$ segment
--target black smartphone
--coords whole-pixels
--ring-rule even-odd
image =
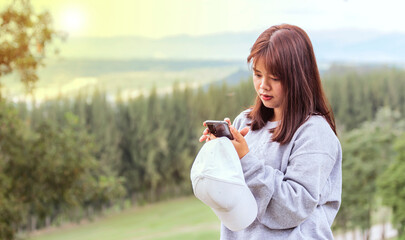
[[[227,137],[231,140],[233,140],[234,139],[232,135],[227,122],[226,121],[208,120],[204,122],[206,123],[206,125],[211,133],[215,136],[218,137],[223,137],[223,136]]]

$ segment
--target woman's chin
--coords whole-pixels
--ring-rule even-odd
[[[263,105],[267,108],[274,108],[273,104],[271,104],[267,101],[264,101],[262,100]]]

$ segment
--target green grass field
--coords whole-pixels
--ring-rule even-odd
[[[29,240],[183,240],[194,239],[199,240],[210,239],[219,239],[220,222],[210,208],[206,206],[193,196],[184,198],[153,204],[145,206],[132,208],[120,213],[110,214],[96,220],[78,225],[62,226],[63,227],[48,230],[37,233],[30,237]]]

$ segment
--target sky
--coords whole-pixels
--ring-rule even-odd
[[[382,32],[398,32],[405,33],[405,17],[403,17],[404,1],[400,0],[288,0],[280,1],[266,0],[129,0],[30,0],[37,11],[49,10],[54,18],[55,28],[68,32],[70,37],[105,37],[128,36],[140,36],[152,38],[159,38],[177,35],[203,35],[227,32],[242,32],[261,31],[275,24],[286,23],[297,25],[307,31],[345,29],[359,29],[376,30]],[[0,8],[2,8],[13,0],[1,0]]]

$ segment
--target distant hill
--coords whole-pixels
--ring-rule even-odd
[[[175,59],[232,60],[245,61],[251,47],[260,33],[258,32],[245,32],[243,33],[227,33],[199,36],[192,36],[182,35],[169,37],[158,39],[152,39],[140,37],[89,38],[75,38],[69,39],[59,47],[61,51],[61,56],[68,58],[107,59]],[[313,44],[318,61],[327,62],[345,62],[349,61],[354,62],[396,62],[405,63],[405,33],[381,33],[372,31],[349,29],[342,30],[318,31],[308,32]]]
[[[190,86],[206,85],[215,82],[221,85],[224,81],[230,85],[237,84],[240,80],[248,78],[250,74],[246,60],[250,49],[259,34],[258,32],[226,33],[203,36],[176,36],[157,39],[151,39],[138,37],[92,38],[73,38],[64,43],[55,43],[54,47],[59,47],[61,53],[57,58],[47,57],[46,68],[39,68],[39,80],[35,93],[38,99],[54,98],[60,94],[74,94],[80,89],[99,87],[105,89],[112,95],[120,92],[130,96],[135,96],[141,93],[148,92],[154,85],[164,93],[168,92],[175,82]],[[397,33],[381,33],[370,31],[347,30],[308,32],[313,43],[321,74],[332,71],[336,72],[347,71],[340,66],[354,66],[362,71],[381,66],[393,66],[405,67],[405,34]],[[23,86],[14,74],[0,78],[0,82],[6,87],[2,89],[6,96],[17,99],[23,98],[24,94]]]
[[[247,64],[240,61],[202,60],[172,60],[150,59],[134,59],[130,60],[114,59],[48,59],[44,68],[40,68],[38,72],[39,78],[34,94],[38,101],[56,97],[63,95],[73,96],[80,90],[88,91],[97,88],[105,90],[112,98],[119,92],[124,98],[137,96],[140,94],[148,94],[153,87],[157,88],[159,93],[165,94],[171,91],[174,83],[178,83],[182,87],[188,86],[193,87],[201,86],[225,79],[235,83],[239,81],[245,76],[245,80],[250,74],[247,70]],[[24,89],[16,74],[12,74],[1,78],[0,81],[4,86],[2,90],[5,96],[16,100],[24,99]]]
[[[92,59],[80,58],[76,59],[67,58],[63,59],[50,59],[46,64],[45,68],[40,69],[40,76],[45,77],[48,75],[54,75],[63,73],[63,75],[70,77],[75,77],[79,76],[84,77],[97,77],[102,75],[126,72],[139,72],[152,71],[156,72],[163,71],[182,71],[200,68],[209,68],[228,67],[241,66],[245,62],[240,61],[208,60],[188,60],[176,59],[172,60],[158,59],[116,59],[112,58],[108,59]]]

